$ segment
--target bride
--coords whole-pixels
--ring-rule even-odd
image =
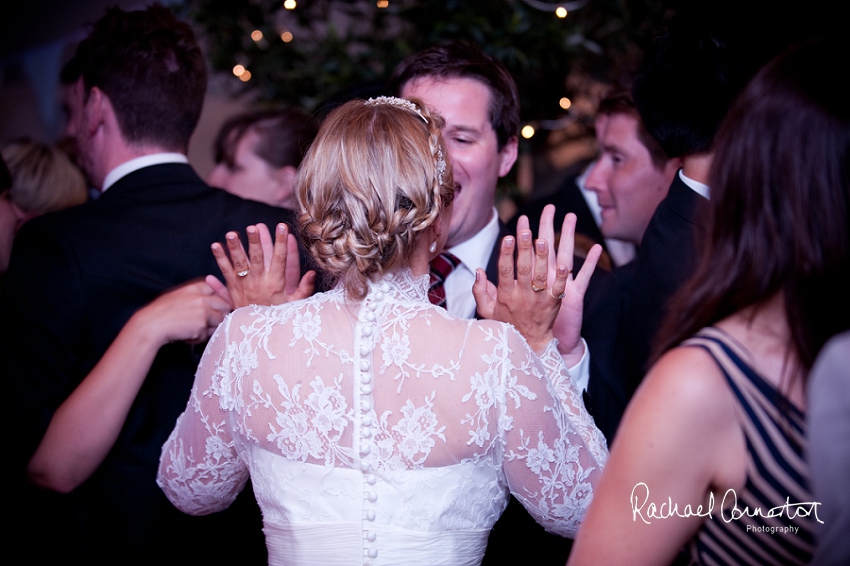
[[[574,280],[567,266],[572,249],[550,256],[546,240],[532,241],[527,229],[503,242],[498,290],[487,284],[481,269],[474,288],[482,310],[514,323],[457,319],[429,303],[429,262],[444,247],[455,188],[440,136],[441,119],[416,102],[383,97],[347,103],[328,116],[299,173],[300,233],[310,253],[337,287],[307,299],[272,307],[252,306],[236,310],[221,324],[205,351],[188,405],[163,449],[158,482],[171,501],[187,514],[203,515],[227,508],[250,477],[262,511],[270,564],[479,564],[490,532],[512,493],[546,529],[564,536],[575,536],[607,456],[605,441],[586,412],[553,340],[551,328],[564,294],[581,297],[595,262],[590,260]]]

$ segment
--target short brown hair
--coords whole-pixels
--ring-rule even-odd
[[[487,86],[491,94],[489,112],[490,122],[497,136],[498,146],[500,150],[514,137],[518,135],[520,120],[520,106],[517,86],[513,78],[504,66],[485,53],[478,46],[467,42],[455,41],[442,45],[434,46],[408,57],[397,66],[390,79],[389,84],[391,91],[398,95],[406,83],[418,78],[425,77],[454,78],[468,78],[478,80]]]
[[[95,23],[91,32],[78,46],[75,55],[63,70],[63,81],[70,83],[81,77],[87,95],[94,86],[104,92],[113,106],[122,135],[129,142],[153,143],[168,149],[184,151],[199,120],[207,85],[207,72],[205,59],[188,24],[179,21],[168,9],[157,3],[141,11],[125,12],[113,6]]]
[[[637,138],[649,153],[653,164],[656,169],[663,170],[670,158],[656,139],[649,134],[645,127],[629,90],[623,89],[615,89],[600,102],[596,114],[607,115],[624,114],[635,118],[637,125]]]

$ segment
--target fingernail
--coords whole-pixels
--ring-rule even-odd
[[[544,252],[546,248],[546,244],[545,240],[540,239],[536,241],[537,249],[540,252]]]
[[[280,222],[277,226],[277,230],[278,234],[283,235],[285,234],[286,230],[287,229],[285,224],[281,223]]]
[[[236,239],[236,234],[231,232],[226,234],[226,239],[232,241]]]
[[[504,244],[508,246],[512,246],[514,243],[514,238],[511,236],[506,236],[504,240]]]
[[[531,237],[531,233],[529,231],[525,231],[520,234],[522,241],[526,242],[530,241]]]

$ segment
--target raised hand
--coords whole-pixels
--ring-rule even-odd
[[[477,270],[473,293],[476,299],[479,314],[484,318],[492,318],[512,323],[525,337],[535,350],[546,345],[553,336],[559,338],[559,348],[568,366],[577,364],[581,359],[584,347],[580,336],[584,297],[590,278],[602,251],[601,246],[593,246],[578,274],[574,278],[572,272],[576,216],[570,213],[566,216],[562,227],[561,240],[556,253],[549,253],[550,242],[554,242],[554,206],[550,205],[542,212],[540,226],[540,238],[533,243],[527,217],[521,217],[517,223],[518,246],[516,261],[516,277],[514,273],[514,250],[517,240],[509,235],[503,241],[499,261],[499,275],[498,288],[486,280],[483,270]]]
[[[504,238],[500,251],[498,288],[488,282],[482,269],[476,270],[476,281],[473,287],[479,313],[482,317],[511,323],[520,331],[535,351],[542,352],[553,337],[552,328],[560,306],[560,297],[565,289],[570,269],[562,263],[556,266],[550,280],[549,243],[541,238],[533,242],[526,217],[521,217],[518,223],[517,238],[509,236]],[[517,248],[516,261],[514,263],[514,252]]]
[[[213,243],[212,250],[226,283],[226,287],[213,276],[207,276],[207,283],[221,296],[230,302],[235,309],[250,304],[275,305],[308,297],[313,293],[315,286],[315,272],[309,271],[301,277],[297,242],[285,223],[277,224],[274,245],[267,227],[263,223],[247,227],[248,251],[247,256],[237,232],[227,232],[226,240],[229,257],[220,243]]]
[[[554,335],[559,341],[558,347],[568,366],[576,365],[581,359],[584,347],[581,338],[581,329],[583,318],[583,300],[592,274],[602,253],[602,247],[596,243],[589,251],[581,269],[575,277],[570,276],[553,329]],[[576,218],[574,213],[567,213],[563,222],[557,256],[557,263],[567,266],[572,275]],[[547,205],[541,214],[539,237],[554,243],[554,224],[555,206]],[[554,272],[555,264],[550,257],[550,282]]]

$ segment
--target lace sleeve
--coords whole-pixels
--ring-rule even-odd
[[[230,412],[234,408],[233,397],[228,390],[233,383],[233,369],[236,363],[229,342],[229,330],[233,315],[230,315],[219,327],[211,339],[202,357],[186,410],[178,419],[175,427],[162,449],[157,483],[172,503],[183,512],[193,515],[203,515],[220,511],[228,507],[243,488],[249,476],[249,470],[237,454],[230,424]]]
[[[605,439],[587,412],[553,339],[539,359],[521,337],[516,333],[511,345],[506,375],[506,391],[528,388],[521,405],[508,394],[504,408],[502,434],[504,442],[503,466],[510,491],[546,530],[567,537],[574,537],[589,505],[608,454]]]

